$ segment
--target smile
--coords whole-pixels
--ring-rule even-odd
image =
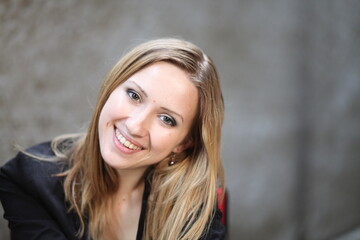
[[[143,148],[141,147],[136,145],[125,139],[126,138],[122,135],[121,134],[117,128],[116,127],[115,133],[116,137],[122,145],[129,149],[134,150],[140,150]]]

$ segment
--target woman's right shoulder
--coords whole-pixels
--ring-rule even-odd
[[[15,157],[10,160],[3,165],[0,170],[0,178],[6,178],[15,182],[19,184],[36,183],[48,182],[54,174],[58,174],[64,170],[63,163],[55,160],[55,155],[51,147],[51,141],[38,144],[18,153]]]
[[[23,155],[21,154],[30,155],[41,157],[50,158],[54,156],[54,153],[51,146],[51,141],[46,141],[30,147],[24,150],[25,151],[21,151],[17,154]]]
[[[4,167],[8,165],[12,166],[15,165],[20,168],[24,167],[28,167],[34,165],[38,165],[39,163],[48,162],[53,162],[49,160],[55,159],[55,155],[51,147],[51,141],[47,141],[30,147],[24,150],[20,150],[16,155],[16,156],[5,163]]]

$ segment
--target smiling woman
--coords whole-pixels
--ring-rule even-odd
[[[225,239],[225,229],[221,222],[221,214],[217,208],[217,188],[224,183],[223,170],[220,155],[220,144],[224,107],[219,81],[213,62],[197,47],[186,41],[175,39],[160,39],[141,44],[126,55],[116,64],[105,79],[101,87],[97,104],[87,132],[83,134],[66,135],[57,137],[50,143],[44,143],[23,151],[1,168],[0,177],[0,195],[13,239],[164,239]]]
[[[139,71],[118,87],[111,93],[100,114],[99,123],[99,137],[101,154],[105,162],[119,171],[125,169],[142,168],[143,173],[149,166],[157,163],[164,159],[171,153],[178,154],[182,152],[187,148],[191,146],[191,140],[188,136],[196,114],[198,103],[198,96],[196,87],[190,80],[186,72],[174,65],[166,62],[161,61],[152,64]]]

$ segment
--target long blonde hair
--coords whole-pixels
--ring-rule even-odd
[[[217,73],[212,60],[208,57],[196,46],[186,41],[175,39],[160,39],[141,44],[128,53],[115,65],[106,77],[101,87],[96,107],[87,132],[84,136],[79,136],[71,148],[63,148],[64,138],[62,137],[53,140],[53,149],[58,156],[69,160],[69,169],[62,174],[65,178],[64,186],[66,198],[70,204],[70,209],[75,211],[80,219],[80,226],[79,236],[84,236],[87,222],[91,238],[97,239],[103,234],[104,224],[107,219],[106,213],[111,198],[118,187],[118,178],[116,170],[104,163],[100,151],[98,133],[98,124],[100,113],[111,92],[136,72],[152,63],[164,61],[174,64],[187,72],[190,78],[197,88],[199,93],[199,112],[189,136],[194,144],[173,166],[169,166],[167,158],[150,168],[147,175],[151,184],[151,189],[146,212],[146,222],[143,235],[145,239],[167,240],[172,239],[198,239],[207,231],[207,227],[213,216],[216,205],[216,192],[219,185],[224,185],[223,167],[220,156],[221,130],[223,121],[224,107],[223,99]]]

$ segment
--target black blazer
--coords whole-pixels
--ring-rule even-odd
[[[76,239],[76,233],[80,226],[78,217],[73,211],[69,212],[64,193],[63,184],[63,177],[53,176],[67,168],[64,163],[38,160],[20,153],[18,155],[3,166],[0,170],[0,198],[5,212],[3,217],[8,220],[11,233],[11,239],[15,240],[48,239],[55,240]],[[210,230],[200,239],[225,239],[225,228],[221,222],[221,213],[217,209],[215,216],[211,223]],[[138,228],[137,239],[142,239],[143,228],[145,219],[146,205],[150,190],[150,185],[146,184],[144,193],[141,213]],[[32,154],[47,157],[54,156],[49,141],[35,146],[26,151]],[[89,239],[85,235],[82,240]]]

